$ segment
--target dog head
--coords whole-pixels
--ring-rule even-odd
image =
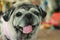
[[[34,32],[34,30],[38,27],[40,22],[42,21],[40,21],[42,17],[43,19],[46,15],[46,11],[45,13],[42,9],[35,5],[31,4],[24,3],[22,4],[16,5],[16,7],[13,6],[13,7],[9,9],[7,13],[3,15],[4,20],[7,22],[11,21],[10,22],[11,24],[13,24],[11,25],[24,33],[26,33],[26,34]]]

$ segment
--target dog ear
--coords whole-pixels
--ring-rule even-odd
[[[45,18],[47,14],[42,8],[37,5],[36,5],[40,13],[40,16],[43,18]]]
[[[8,11],[4,13],[3,18],[6,22],[10,19],[10,17],[15,9],[15,7],[11,7]]]
[[[41,18],[45,18],[47,14],[42,8],[40,8],[41,12],[41,14],[39,14],[43,17]]]

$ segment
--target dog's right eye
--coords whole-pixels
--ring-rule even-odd
[[[20,12],[19,12],[15,15],[18,17],[19,17],[23,14]]]

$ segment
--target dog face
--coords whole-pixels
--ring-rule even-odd
[[[22,4],[20,8],[17,8],[19,9],[15,11],[14,15],[13,22],[12,22],[15,27],[16,25],[16,28],[20,29],[20,30],[24,32],[22,33],[31,33],[34,29],[35,27],[39,26],[40,19],[39,21],[40,17],[39,19],[40,15],[38,9],[34,6],[30,5],[32,6],[28,5],[24,4],[23,6]],[[28,32],[28,30],[29,30],[29,31]]]
[[[40,21],[42,17],[43,19],[46,15],[46,13],[41,9],[40,9],[35,5],[29,4],[25,4],[25,3],[21,5],[19,5],[16,7],[12,7],[8,12],[8,13],[3,16],[4,20],[7,22],[9,22],[10,20],[10,22],[14,28],[18,29],[20,31],[25,34],[27,34],[34,33],[39,25],[41,21]]]

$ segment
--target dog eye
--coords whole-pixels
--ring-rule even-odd
[[[15,15],[18,17],[19,17],[23,14],[20,12],[19,12]]]
[[[33,13],[38,16],[39,16],[39,13],[36,11],[33,12]]]

